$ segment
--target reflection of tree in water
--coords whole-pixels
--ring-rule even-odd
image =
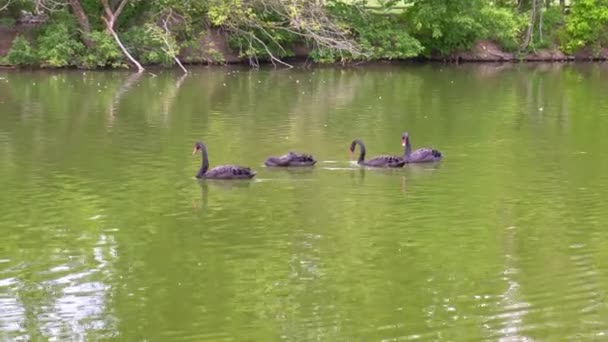
[[[169,114],[172,108],[176,98],[179,93],[179,91],[188,74],[184,73],[176,82],[174,87],[170,88],[168,91],[164,92],[165,96],[163,98],[163,107],[162,111],[164,124],[166,124],[169,117]]]
[[[123,98],[142,76],[144,73],[133,73],[128,77],[124,81],[121,86],[117,89],[111,101],[107,106],[107,119],[106,126],[109,130],[114,124],[115,118],[120,105]]]

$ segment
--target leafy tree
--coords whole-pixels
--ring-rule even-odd
[[[608,0],[578,0],[573,3],[570,14],[566,17],[565,29],[567,37],[563,48],[568,52],[573,52],[587,46],[591,46],[596,52],[602,46],[607,43],[608,37],[607,25],[608,23]]]

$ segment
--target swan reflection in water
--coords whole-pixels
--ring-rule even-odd
[[[290,175],[305,175],[312,174],[316,168],[312,167],[308,167],[296,166],[294,167],[288,166],[286,167],[268,167],[265,171],[275,174],[282,174],[286,173]]]
[[[193,208],[198,209],[205,211],[208,209],[209,193],[209,187],[215,190],[224,191],[232,191],[232,190],[248,188],[250,187],[251,183],[250,181],[244,180],[229,181],[208,179],[197,180],[201,189],[201,201],[199,205],[196,200],[193,200]]]

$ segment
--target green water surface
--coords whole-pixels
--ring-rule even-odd
[[[479,65],[447,66],[436,64],[285,70],[233,68],[193,68],[186,78],[174,70],[149,73],[62,71],[58,72],[0,71],[0,341],[57,341],[386,341],[419,340],[587,341],[608,339],[608,66],[603,64],[559,65]],[[353,137],[364,139],[370,156],[401,153],[400,135],[407,129],[415,147],[436,147],[446,158],[438,165],[410,165],[398,170],[362,169],[349,161],[348,146]],[[251,182],[196,181],[201,156],[190,155],[196,140],[206,142],[212,165],[235,164],[252,167],[258,173]],[[261,164],[266,157],[291,150],[310,153],[319,161],[314,169],[297,170],[267,169]]]

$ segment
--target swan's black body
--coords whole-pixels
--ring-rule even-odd
[[[416,150],[412,152],[412,149],[408,133],[404,132],[402,136],[402,144],[405,148],[404,149],[404,154],[403,159],[405,163],[417,163],[436,162],[441,160],[443,156],[441,152],[435,149],[427,148],[421,148]]]
[[[357,162],[360,165],[368,166],[373,167],[382,167],[395,168],[402,167],[405,163],[402,157],[392,156],[388,155],[384,155],[378,156],[366,161],[365,159],[366,149],[364,144],[360,139],[356,139],[351,142],[350,149],[351,155],[354,151],[357,144],[360,148],[360,153]]]
[[[294,152],[290,152],[286,154],[278,157],[270,157],[265,160],[264,164],[269,167],[293,167],[312,166],[317,162],[311,155],[303,154],[299,154]]]
[[[201,167],[196,175],[196,178],[221,179],[249,179],[254,177],[256,173],[249,168],[235,165],[222,165],[209,169],[209,163],[207,149],[203,142],[196,142],[193,154],[197,153],[199,150],[202,151],[202,163]]]

